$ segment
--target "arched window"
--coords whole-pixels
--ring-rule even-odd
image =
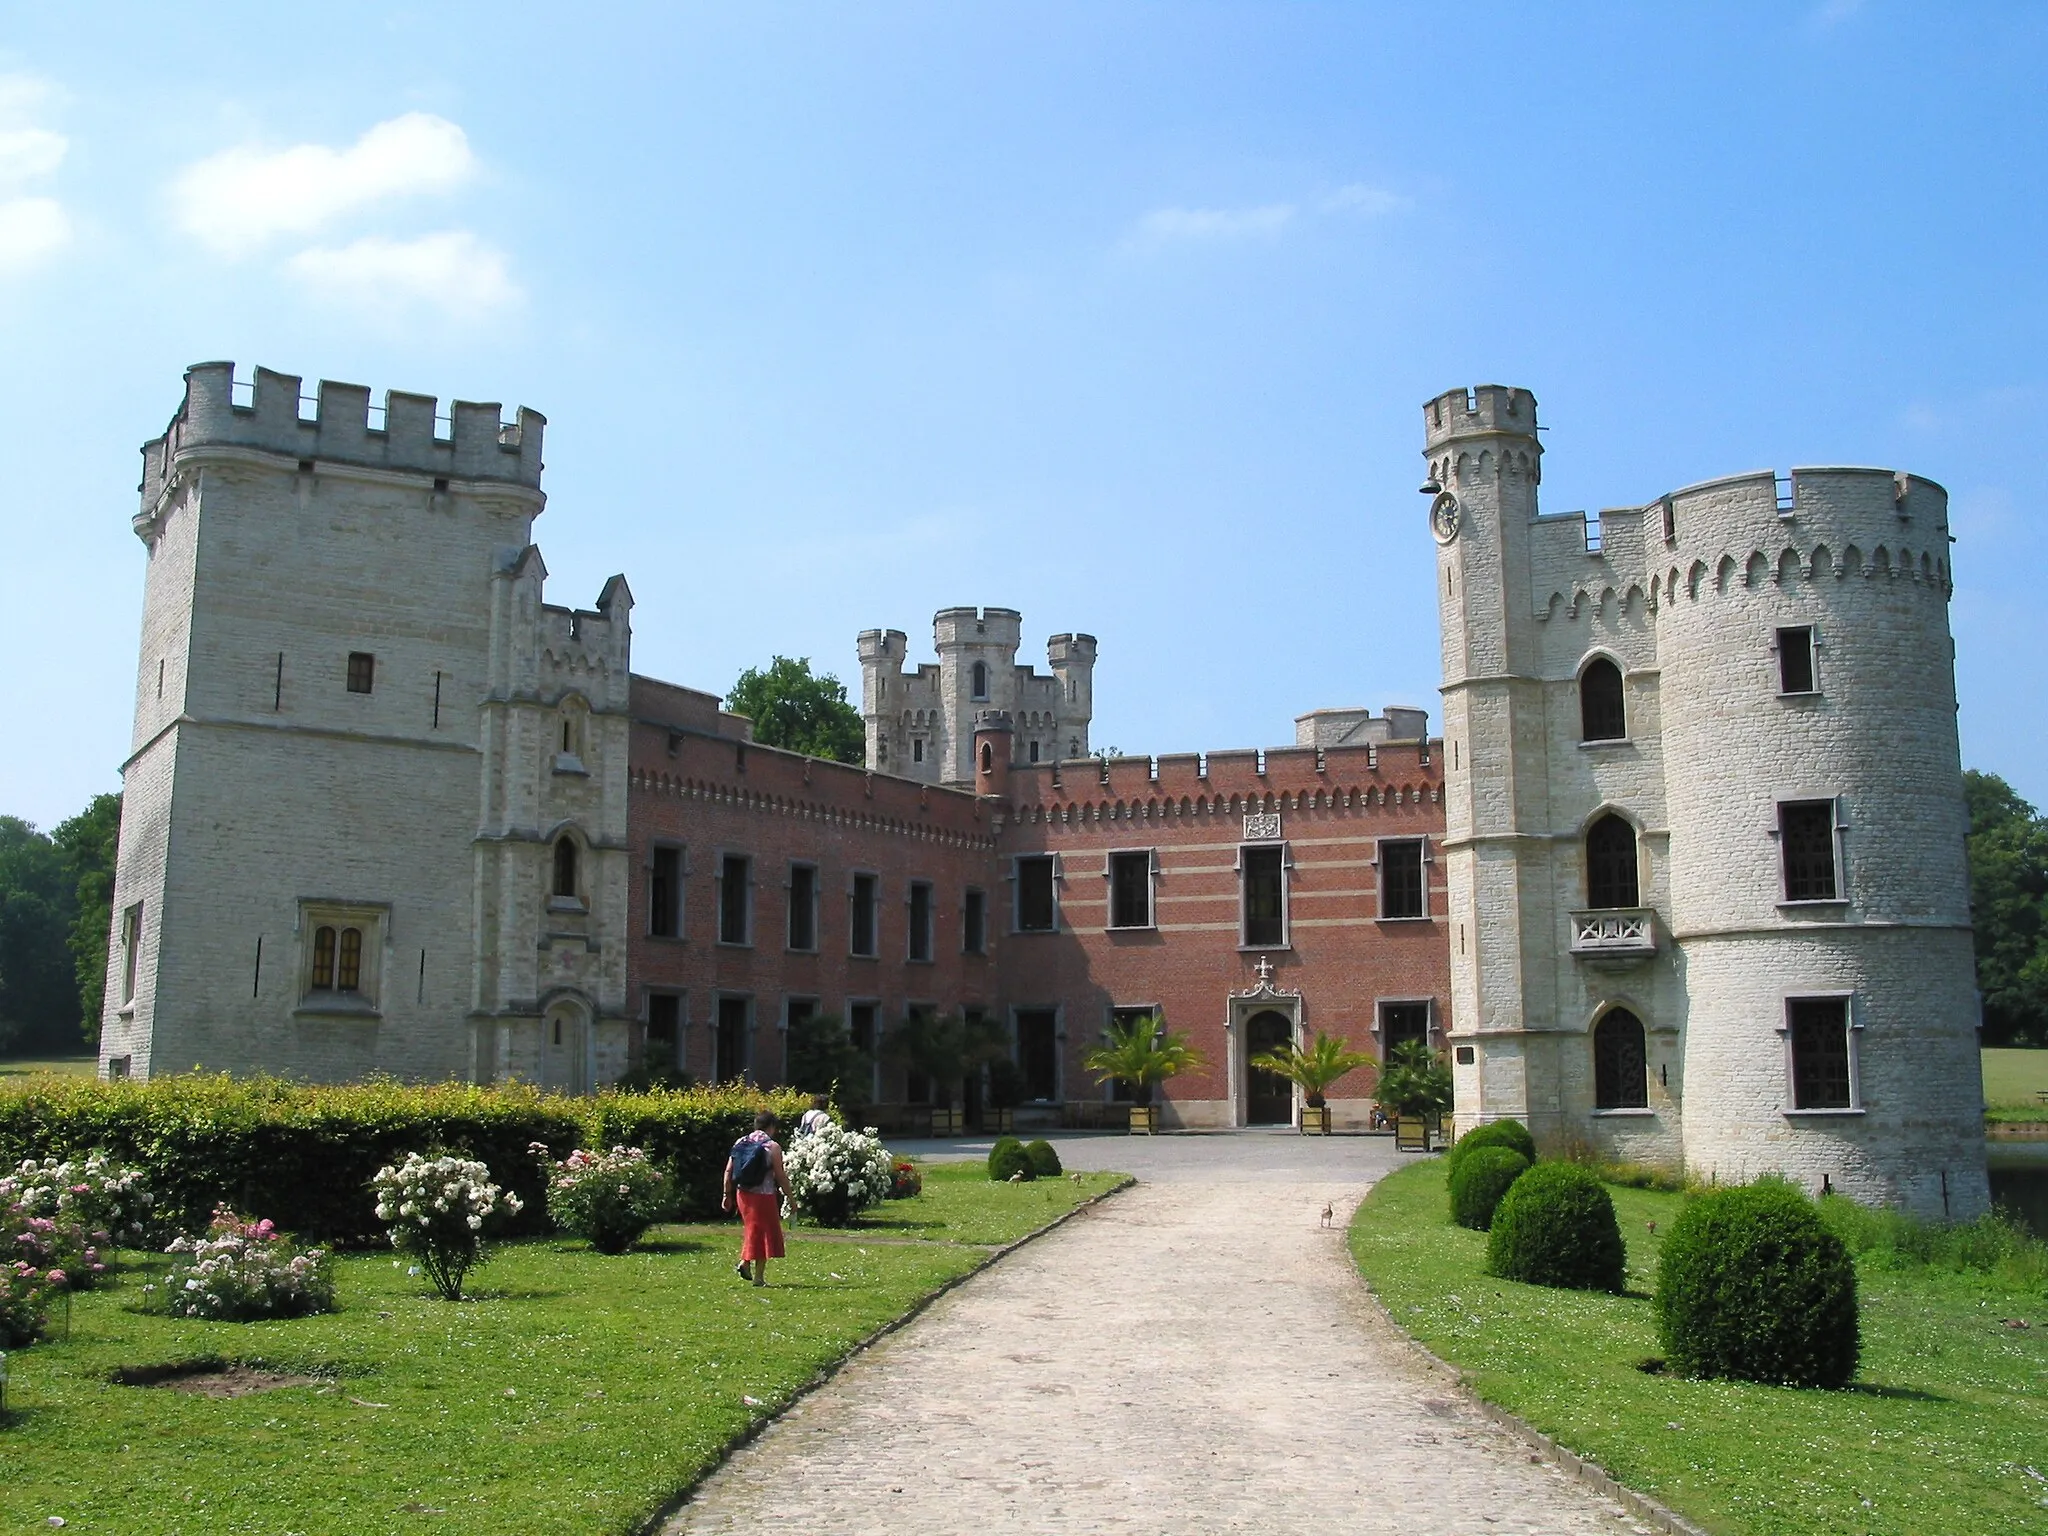
[[[1634,829],[1619,815],[1609,813],[1598,819],[1587,832],[1586,843],[1588,906],[1595,909],[1617,909],[1634,908],[1640,906],[1636,839]]]
[[[553,896],[573,899],[577,894],[577,850],[574,841],[569,836],[565,835],[558,839],[554,847]]]
[[[1586,666],[1580,675],[1579,684],[1582,720],[1582,741],[1622,740],[1627,735],[1622,677],[1619,669],[1612,660],[1599,656]]]
[[[314,937],[311,987],[316,990],[331,990],[334,985],[336,950],[336,930],[330,926],[317,927]]]
[[[1641,1020],[1625,1008],[1614,1008],[1597,1022],[1593,1034],[1596,1109],[1648,1108],[1645,1033]]]
[[[361,982],[362,931],[354,926],[340,929],[335,987],[338,992],[353,993],[359,990]]]
[[[993,755],[992,746],[987,742],[983,742],[980,749],[980,770],[985,775],[992,774],[993,762]]]
[[[971,678],[972,686],[972,697],[977,700],[986,700],[988,696],[988,669],[986,663],[982,661],[973,662]]]

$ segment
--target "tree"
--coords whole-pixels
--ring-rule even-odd
[[[1001,1025],[984,1015],[965,1017],[919,1009],[912,1012],[883,1036],[880,1053],[882,1060],[925,1077],[931,1082],[935,1104],[956,1104],[962,1101],[964,1080],[991,1061],[1009,1055],[1009,1044]]]
[[[821,1013],[791,1020],[787,1031],[785,1075],[789,1085],[809,1094],[830,1093],[849,1119],[865,1111],[870,1098],[872,1057],[854,1044],[839,1015]]]
[[[1248,1064],[1253,1068],[1275,1074],[1297,1085],[1303,1090],[1308,1107],[1323,1107],[1328,1088],[1357,1068],[1373,1063],[1375,1059],[1371,1054],[1350,1050],[1346,1040],[1318,1032],[1312,1045],[1304,1052],[1290,1043],[1251,1058]]]
[[[79,1004],[74,971],[66,948],[75,905],[74,884],[68,880],[63,857],[51,839],[20,818],[0,815],[0,1050],[21,1048],[60,1049],[75,1043]]]
[[[1969,820],[1970,896],[1978,985],[1983,1001],[1983,1043],[1988,1046],[2048,1046],[2048,821],[1998,776],[1973,770],[1964,774]]]
[[[1133,1103],[1149,1106],[1154,1085],[1182,1072],[1199,1069],[1206,1064],[1200,1053],[1190,1045],[1185,1034],[1166,1030],[1158,1015],[1142,1015],[1110,1026],[1105,1032],[1104,1043],[1087,1053],[1082,1065],[1101,1082],[1120,1080],[1129,1084]]]
[[[58,825],[51,838],[64,857],[67,875],[73,884],[75,912],[67,942],[75,971],[82,1034],[89,1043],[98,1043],[111,925],[111,901],[122,801],[119,793],[103,793],[94,797],[81,812]]]
[[[865,732],[861,716],[847,701],[846,689],[833,674],[814,675],[808,658],[791,659],[777,655],[766,670],[750,668],[741,674],[726,699],[724,707],[753,721],[755,739],[763,744],[845,763],[861,763],[865,754]]]

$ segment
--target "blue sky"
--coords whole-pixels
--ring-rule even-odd
[[[1431,548],[1418,495],[1420,402],[1445,388],[1492,380],[1534,389],[1547,422],[1546,509],[1633,504],[1702,477],[1798,463],[1910,467],[1952,490],[1964,757],[2048,802],[2039,466],[2048,462],[2045,13],[2023,6],[1467,7],[1037,1],[1033,5],[109,7],[0,4],[0,426],[13,747],[0,774],[0,809],[50,824],[117,780],[131,716],[143,551],[130,532],[140,445],[175,409],[183,367],[204,358],[543,410],[551,506],[538,525],[556,600],[588,603],[614,570],[633,583],[638,669],[715,690],[774,652],[807,656],[856,685],[855,631],[898,626],[927,648],[931,612],[961,602],[1022,608],[1033,655],[1054,630],[1099,635],[1096,742],[1136,753],[1283,743],[1308,707],[1438,701]]]

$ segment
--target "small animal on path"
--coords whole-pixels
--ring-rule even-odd
[[[1333,1203],[1326,1203],[1320,1214],[1320,1225],[1324,1228],[1332,1228],[1334,1220],[1334,1214]]]

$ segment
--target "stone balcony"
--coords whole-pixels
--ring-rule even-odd
[[[1579,959],[1593,965],[1630,965],[1653,958],[1658,949],[1654,911],[1646,908],[1576,911],[1571,913],[1571,953]]]

